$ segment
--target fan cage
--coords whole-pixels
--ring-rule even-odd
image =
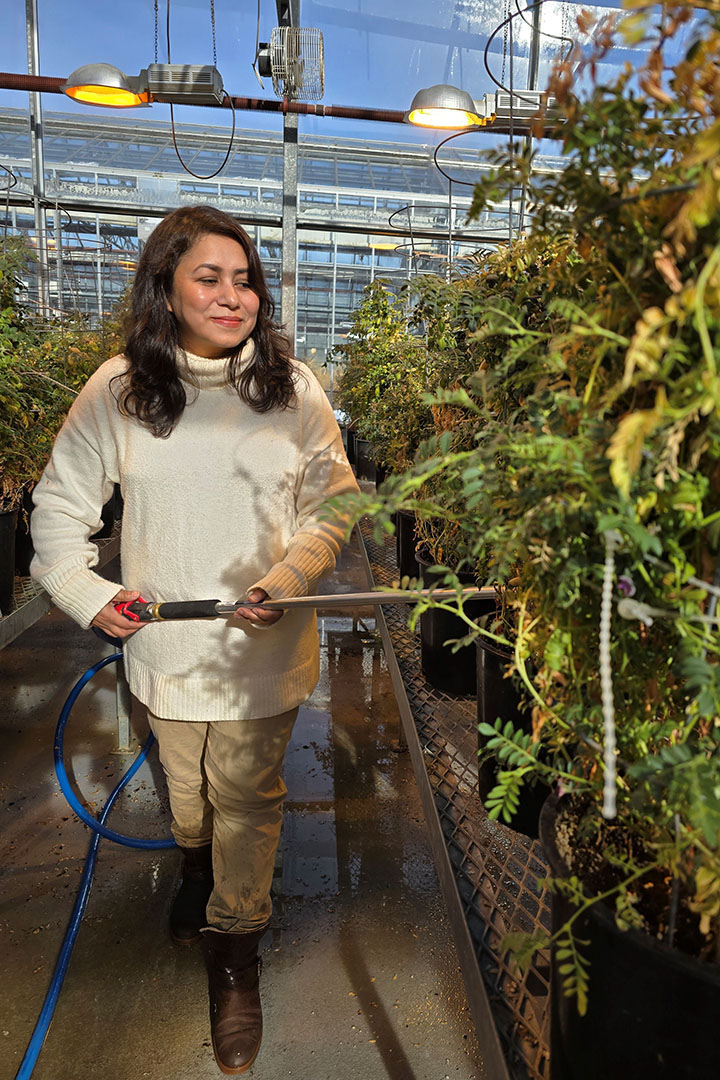
[[[272,29],[269,49],[274,92],[280,97],[286,97],[291,100],[320,100],[324,92],[324,56],[322,31],[314,28],[276,27]]]

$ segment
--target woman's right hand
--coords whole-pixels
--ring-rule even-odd
[[[120,590],[113,599],[100,610],[90,624],[112,637],[119,638],[126,638],[138,631],[145,624],[135,623],[117,611],[114,604],[129,602],[140,598],[140,591]]]

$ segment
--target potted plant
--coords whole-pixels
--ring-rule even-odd
[[[347,340],[333,351],[333,361],[341,365],[338,398],[339,406],[345,414],[352,418],[355,435],[355,462],[358,475],[375,480],[377,465],[388,471],[402,471],[410,464],[427,407],[422,404],[421,395],[425,391],[424,360],[421,344],[409,330],[401,301],[379,280],[366,287],[362,303],[353,314]]]
[[[22,544],[28,532],[29,495],[48,459],[56,435],[76,394],[90,375],[103,360],[119,350],[122,304],[100,328],[92,329],[84,317],[74,316],[40,325],[30,317],[22,301],[23,272],[32,254],[23,238],[10,237],[0,258],[0,511],[5,537],[0,608],[5,615],[11,609],[15,570],[15,543],[18,530]],[[31,553],[25,544],[22,554],[25,569]]]
[[[387,468],[391,479],[406,469],[427,437],[445,433],[455,447],[472,446],[477,418],[462,407],[431,400],[439,389],[458,387],[473,368],[476,345],[471,334],[487,294],[483,274],[476,280],[473,274],[452,282],[427,274],[406,284],[395,298],[379,281],[367,288],[365,300],[354,316],[351,338],[340,350],[346,363],[340,392],[344,408],[357,416],[357,431],[371,440],[375,457]],[[476,581],[475,569],[467,563],[463,536],[446,501],[440,512],[432,504],[432,477],[428,477],[420,498],[411,505],[399,506],[395,518],[400,579],[424,577],[427,584],[443,579],[448,568],[465,584]],[[426,609],[420,620],[422,668],[433,686],[453,694],[475,693],[475,664],[472,649],[453,656],[444,643],[465,633],[456,616],[446,610]],[[358,473],[362,476],[362,455],[358,451]],[[476,605],[478,617],[488,605]]]
[[[544,836],[556,899],[552,934],[507,942],[524,964],[539,947],[551,946],[554,966],[551,1059],[554,1078],[711,1076],[720,1066],[711,1017],[720,993],[720,676],[716,607],[720,539],[720,145],[720,15],[707,10],[683,55],[668,74],[664,53],[693,12],[678,5],[630,16],[619,40],[644,41],[648,63],[641,72],[625,69],[611,86],[592,85],[584,100],[574,94],[570,68],[561,66],[549,87],[567,118],[553,130],[567,161],[558,175],[536,177],[529,154],[496,154],[497,170],[476,191],[474,213],[521,176],[535,211],[531,234],[501,256],[524,267],[515,293],[488,305],[477,337],[494,345],[497,363],[481,365],[471,382],[472,396],[458,390],[443,399],[478,413],[478,435],[473,449],[454,450],[440,438],[374,509],[379,523],[432,477],[434,505],[465,506],[456,518],[471,557],[487,565],[486,581],[496,582],[504,604],[495,624],[483,630],[508,646],[532,721],[531,732],[489,723],[483,733],[503,766],[487,804],[492,816],[503,816],[533,776],[553,784],[560,802],[548,811]],[[587,70],[616,40],[605,26]]]

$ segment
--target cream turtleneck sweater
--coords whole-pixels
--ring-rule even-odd
[[[320,577],[332,570],[344,536],[344,521],[326,520],[319,508],[329,497],[357,490],[332,410],[320,385],[309,370],[295,361],[295,406],[262,414],[251,409],[225,381],[225,361],[180,353],[178,359],[189,402],[169,438],[156,438],[135,419],[121,416],[110,381],[127,369],[122,355],[106,362],[93,374],[73,405],[34,496],[32,531],[36,554],[30,571],[63,610],[85,627],[121,588],[138,589],[144,598],[159,601],[211,598],[234,602],[258,585],[272,597],[312,594]],[[206,721],[273,716],[306,700],[318,678],[318,639],[315,612],[289,610],[275,625],[261,629],[226,619],[149,624],[125,641],[125,667],[132,693],[162,718]],[[124,502],[121,548],[122,585],[96,575],[97,549],[88,537],[99,527],[101,505],[111,496],[113,483],[120,483]],[[242,362],[250,362],[255,348],[250,340],[243,351]]]

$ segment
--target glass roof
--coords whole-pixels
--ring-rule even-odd
[[[468,91],[475,100],[501,86],[527,88],[534,4],[511,0],[335,0],[300,0],[300,26],[320,28],[324,37],[325,89],[323,103],[405,111],[417,89],[445,81]],[[85,0],[37,0],[41,76],[65,77],[78,66],[94,61],[108,61],[133,76],[156,59],[167,62],[166,13],[169,1],[170,57],[173,63],[213,63],[210,0],[158,0],[159,20],[156,44],[154,0],[123,0],[122,4],[87,4]],[[257,37],[266,42],[277,19],[275,0],[259,0],[260,15],[253,0],[214,0],[217,64],[230,95],[276,100],[270,78],[261,90],[252,67]],[[575,20],[580,9],[601,15],[620,6],[618,0],[602,5],[546,0],[538,7],[541,31],[537,85],[542,90],[554,62],[570,40],[583,41]],[[300,117],[300,134],[366,138],[436,144],[442,133],[415,129],[406,124],[372,124],[372,135],[366,122],[333,118]],[[28,69],[24,0],[5,0],[0,48],[0,70],[23,73]],[[156,104],[149,109],[101,110],[77,104],[64,96],[44,95],[44,108],[66,113],[77,109],[86,116],[103,112],[132,120],[169,118],[169,106]],[[176,119],[184,123],[229,126],[230,114],[222,109],[175,108]],[[604,82],[628,59],[637,69],[645,53],[642,46],[613,50],[602,64],[599,78]],[[237,122],[244,128],[279,130],[282,122],[279,114],[243,111]],[[0,106],[23,107],[24,95],[16,91],[0,91]],[[494,138],[480,132],[462,141],[466,145]],[[687,27],[675,45],[680,49],[691,32]]]

